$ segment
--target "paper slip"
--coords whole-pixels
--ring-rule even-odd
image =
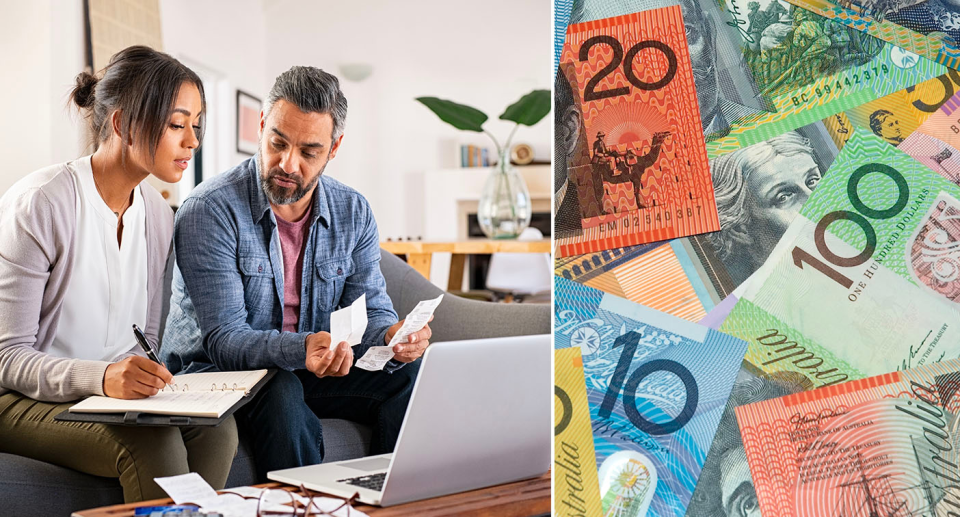
[[[200,504],[201,500],[213,499],[217,497],[217,492],[198,474],[193,472],[185,475],[156,478],[154,480],[173,500],[176,505],[188,503]]]
[[[367,317],[366,298],[364,293],[349,306],[336,311],[331,314],[331,349],[335,350],[338,344],[345,341],[351,346],[359,344],[365,331],[368,322]]]
[[[402,326],[393,337],[387,346],[378,346],[370,347],[363,357],[356,363],[357,367],[371,371],[382,370],[388,361],[394,357],[393,348],[396,344],[408,342],[410,335],[422,329],[427,323],[442,299],[443,294],[434,299],[421,301],[406,317]]]

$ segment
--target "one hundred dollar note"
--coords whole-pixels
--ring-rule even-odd
[[[582,355],[578,347],[555,350],[555,459],[553,471],[554,479],[554,510],[556,515],[574,517],[601,516],[600,499],[590,414],[588,407]]]
[[[555,278],[555,346],[560,349],[576,347],[582,354],[595,449],[603,514],[631,516],[682,516],[685,512],[746,349],[744,342],[719,332],[676,318],[562,278]]]
[[[831,168],[791,224],[766,263],[752,277],[720,329],[748,341],[747,361],[766,374],[784,371],[805,375],[814,387],[828,386],[870,375],[960,356],[960,235],[955,228],[955,214],[960,215],[960,187],[873,135],[856,128]]]
[[[674,6],[569,26],[560,67],[582,116],[577,129],[584,131],[581,141],[590,143],[567,167],[573,188],[567,188],[564,195],[577,197],[580,232],[575,235],[561,234],[557,240],[557,256],[563,257],[719,230],[719,226],[701,128],[689,52],[680,7]]]
[[[955,303],[927,288],[920,287],[903,256],[920,257],[920,277],[932,278],[931,271],[923,266],[923,251],[914,252],[911,235],[930,227],[931,218],[941,217],[930,200],[958,188],[875,135],[854,127],[849,140],[770,256],[767,263],[738,292],[742,296],[719,328],[748,342],[749,349],[721,421],[688,512],[689,517],[752,515],[756,510],[756,494],[740,435],[736,433],[735,408],[741,405],[949,359],[960,357],[960,316]]]
[[[747,459],[756,489],[755,493],[734,495],[730,504],[736,508],[759,508],[759,513],[784,517],[883,516],[957,516],[960,505],[960,360],[950,360],[904,371],[899,371],[743,406],[736,409]]]

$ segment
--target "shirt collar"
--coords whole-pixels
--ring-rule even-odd
[[[252,189],[251,210],[254,221],[259,224],[265,215],[272,212],[270,204],[260,182],[260,166],[259,153],[250,159],[253,161],[253,179],[254,185]],[[314,191],[310,225],[312,225],[320,219],[325,228],[329,228],[330,214],[325,192],[322,174]]]

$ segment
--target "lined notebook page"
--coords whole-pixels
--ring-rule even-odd
[[[211,391],[238,390],[247,393],[269,372],[265,369],[260,370],[227,372],[213,372],[176,375],[170,387],[164,388],[163,392],[172,390],[193,392],[200,391]]]
[[[117,413],[136,412],[171,415],[219,418],[239,401],[244,395],[243,391],[209,391],[199,391],[161,392],[154,396],[145,399],[129,400],[98,396],[90,397],[68,409],[72,413]]]

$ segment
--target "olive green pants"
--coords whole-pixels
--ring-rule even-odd
[[[15,454],[58,465],[96,476],[119,478],[126,503],[167,497],[153,478],[197,472],[216,489],[224,488],[237,448],[238,441],[235,421],[232,416],[217,427],[137,427],[78,422],[62,422],[53,420],[56,415],[76,403],[43,403],[12,392],[0,396],[0,452]]]

